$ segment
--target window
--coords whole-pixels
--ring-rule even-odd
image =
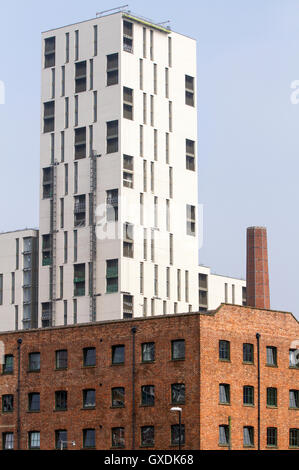
[[[76,30],[75,33],[75,60],[77,61],[79,58],[79,30]]]
[[[125,405],[125,388],[121,387],[114,387],[116,388],[112,388],[112,407],[124,407]]]
[[[177,300],[180,301],[181,299],[181,271],[179,268],[177,271]]]
[[[54,37],[46,38],[44,44],[44,48],[45,68],[55,67],[55,56],[56,42],[56,38],[53,36]]]
[[[107,122],[107,154],[118,152],[118,120],[113,121]]]
[[[299,447],[299,429],[294,428],[289,430],[289,446],[292,447]]]
[[[75,196],[74,201],[74,226],[76,227],[80,227],[85,225],[86,221],[86,197],[85,195],[81,195],[79,196]]]
[[[55,431],[55,449],[59,450],[63,450],[67,449],[67,431],[65,430],[59,430]]]
[[[169,234],[169,264],[172,265],[173,265],[173,234]]]
[[[68,365],[68,354],[67,350],[60,350],[56,351],[56,369],[61,370],[61,369],[63,370],[67,369]]]
[[[80,296],[85,296],[85,264],[76,264],[78,265],[74,265],[74,295],[75,297]]]
[[[123,318],[125,319],[129,319],[133,317],[133,296],[131,295],[123,295]]]
[[[157,161],[158,159],[158,133],[157,129],[154,129],[154,160]]]
[[[133,225],[129,223],[125,223],[123,227],[123,238],[124,236],[123,243],[123,255],[124,257],[133,258],[134,256],[134,246],[133,231],[134,227]]]
[[[187,220],[187,235],[195,236],[196,230],[196,223],[195,206],[189,205],[186,206]]]
[[[118,221],[118,189],[114,189],[112,190],[108,190],[106,193],[106,217],[108,222],[114,222]]]
[[[185,384],[172,384],[171,387],[171,398],[172,404],[184,404],[185,402]]]
[[[147,56],[147,45],[146,41],[147,37],[147,31],[145,27],[143,27],[143,58],[146,58]]]
[[[276,447],[277,445],[277,428],[273,427],[268,427],[267,430],[267,446],[272,447]]]
[[[168,40],[168,63],[169,67],[172,67],[172,39],[169,35]]]
[[[154,94],[157,94],[157,64],[153,64],[153,86]]]
[[[254,428],[250,426],[246,426],[244,427],[243,428],[243,443],[244,447],[254,447]]]
[[[69,61],[70,42],[70,35],[68,31],[65,35],[65,62],[68,63]]]
[[[3,433],[2,436],[2,446],[3,450],[13,450],[14,448],[14,434],[11,432],[7,432],[9,433]]]
[[[109,293],[113,293],[118,292],[118,259],[113,259],[115,260],[107,260],[106,263],[106,292]]]
[[[84,429],[83,432],[83,448],[95,448],[95,429]]]
[[[229,426],[227,425],[220,425],[219,428],[219,445],[222,446],[229,446],[230,439],[229,432]]]
[[[144,406],[154,406],[155,402],[155,387],[152,385],[146,385],[141,387],[141,404]]]
[[[123,155],[123,170],[124,168],[123,175],[123,185],[124,187],[133,188],[134,174],[134,168],[133,157],[128,155]]]
[[[142,362],[154,362],[155,360],[155,343],[151,342],[149,343],[143,343],[141,347],[142,349]]]
[[[140,59],[139,62],[139,86],[140,90],[143,90],[143,59]]]
[[[86,389],[88,390],[83,390],[83,408],[86,409],[91,408],[95,408],[96,404],[96,393],[94,389]]]
[[[120,427],[116,428],[112,428],[112,447],[121,448],[123,448],[125,445],[125,432],[124,428]]]
[[[173,130],[173,105],[171,101],[169,101],[169,132],[172,132]]]
[[[123,345],[114,345],[116,346],[112,346],[112,364],[115,365],[120,364],[124,364],[125,360],[125,346]]]
[[[4,358],[3,370],[3,374],[13,374],[13,365],[14,359],[13,355],[5,355]]]
[[[86,158],[86,127],[81,127],[83,128],[79,128],[75,129],[75,160],[80,160],[78,159]]]
[[[158,278],[158,265],[155,265],[154,268],[154,295],[157,296],[158,296],[158,283],[159,285]]]
[[[127,119],[133,120],[133,90],[127,87],[123,87],[123,117]]]
[[[243,345],[243,362],[249,363],[253,363],[254,359],[254,349],[253,344],[245,343]]]
[[[55,410],[58,411],[63,411],[67,410],[67,391],[56,391],[55,394]]]
[[[154,426],[145,426],[141,427],[141,446],[148,447],[154,446],[155,445],[154,436]]]
[[[299,349],[290,349],[289,352],[289,366],[292,368],[299,368]]]
[[[88,62],[84,61],[83,62],[79,62],[75,64],[75,93],[85,92],[87,88],[87,63]]]
[[[40,449],[40,432],[38,431],[31,431],[28,433],[29,441],[29,449]]]
[[[184,360],[185,358],[185,340],[181,339],[177,340],[173,340],[171,343],[172,347],[172,360]]]
[[[243,389],[243,404],[246,405],[254,405],[254,387],[252,386],[244,386]]]
[[[150,30],[150,60],[154,60],[154,31],[152,30]]]
[[[176,424],[171,426],[171,444],[174,445],[179,445],[180,442],[182,445],[185,444],[185,425],[183,424],[180,426]],[[180,427],[181,429],[181,436],[180,433]]]
[[[169,198],[173,198],[173,168],[171,167],[169,167]]]
[[[96,25],[95,24],[93,28],[94,32],[94,56],[97,56],[98,52],[98,26]]]
[[[290,390],[289,393],[289,407],[293,409],[298,409],[299,407],[299,390]]]
[[[166,269],[166,297],[169,298],[170,296],[170,269],[168,266]]]
[[[219,343],[219,359],[222,360],[229,361],[230,359],[230,342],[225,340],[220,340]]]
[[[93,348],[84,348],[83,351],[83,363],[84,367],[91,367],[96,365],[96,348],[92,347]]]
[[[186,139],[186,169],[188,170],[195,171],[195,142],[189,139]]]
[[[55,101],[52,101],[44,103],[44,133],[54,132],[55,122]]]
[[[194,78],[190,76],[186,75],[185,76],[185,99],[186,105],[193,106],[194,108]]]
[[[29,356],[29,371],[40,371],[40,353],[38,352],[36,353],[30,353]]]
[[[147,260],[147,229],[144,229],[143,232],[143,254],[144,260]]]
[[[228,384],[220,384],[219,387],[219,403],[222,404],[230,404],[230,385]]]
[[[42,328],[46,328],[51,326],[52,322],[52,312],[51,303],[47,302],[46,303],[42,303]]]
[[[277,347],[267,346],[266,351],[267,361],[267,365],[273,366],[277,366]]]
[[[165,96],[168,100],[169,96],[169,69],[167,68],[165,68]]]
[[[277,388],[275,388],[269,387],[271,388],[267,388],[267,406],[273,407],[277,407]]]
[[[65,99],[65,128],[66,130],[69,126],[69,99],[67,96]]]
[[[32,412],[39,412],[40,410],[40,394],[38,393],[30,393],[28,396],[28,410]]]
[[[123,22],[123,50],[127,52],[133,53],[133,23],[132,23],[125,20]]]
[[[94,91],[93,94],[93,121],[96,122],[97,122],[97,107],[98,109],[97,103],[98,99],[97,101],[97,91]],[[92,129],[92,125],[90,128]]]
[[[119,75],[118,68],[118,53],[114,53],[116,54],[107,55],[107,86],[111,86],[117,84],[118,84],[118,73]]]
[[[77,126],[78,126],[79,116],[79,99],[77,94],[74,98],[75,100],[75,112],[74,125]]]
[[[140,125],[140,134],[139,138],[140,142],[139,148],[140,146],[140,156],[143,157],[143,127],[144,126]],[[146,173],[146,169],[144,169],[144,180],[145,182]],[[144,187],[146,188],[146,183],[144,183]],[[144,164],[146,164],[146,161],[144,161]],[[143,190],[146,191],[146,189]]]
[[[3,395],[2,398],[2,412],[4,413],[8,413],[13,412],[14,408],[13,406],[14,398],[12,394],[8,394],[10,395]]]
[[[151,167],[150,165],[151,173],[151,191],[154,192],[155,184],[155,169],[154,162],[151,162]]]

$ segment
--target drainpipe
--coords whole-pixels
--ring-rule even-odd
[[[132,450],[135,450],[135,433],[136,419],[135,398],[135,361],[135,335],[137,331],[137,330],[136,326],[131,329],[132,337]]]
[[[258,372],[257,370],[258,376],[258,450],[260,450],[260,435],[261,423],[261,419],[260,392],[260,346],[260,339],[261,335],[258,333],[256,334],[257,344],[257,362]]]
[[[21,382],[21,348],[22,340],[21,338],[17,340],[18,346],[17,345],[18,355],[18,368],[17,389],[17,450],[21,450],[21,425],[20,412],[21,406],[20,402]]]

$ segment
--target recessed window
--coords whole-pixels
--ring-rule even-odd
[[[13,355],[5,355],[4,358],[3,370],[3,374],[13,374],[14,364],[14,359]]]
[[[272,346],[267,346],[266,350],[267,360],[267,365],[273,366],[277,366],[277,348]]]
[[[181,383],[171,384],[171,396],[172,404],[184,404],[185,402],[185,384]]]
[[[40,432],[38,431],[31,431],[28,433],[29,443],[29,449],[40,449]]]
[[[116,388],[112,388],[112,407],[124,407],[125,405],[125,388],[123,387],[114,387]]]
[[[195,171],[195,142],[189,139],[186,139],[186,169],[193,171]]]
[[[119,68],[118,61],[118,54],[117,53],[113,54],[107,55],[107,86],[111,86],[117,84],[118,84],[118,79],[119,73],[118,66]]]
[[[179,340],[173,340],[172,343],[172,360],[184,360],[185,358],[185,340],[181,339]]]
[[[75,160],[80,160],[78,159],[86,158],[86,127],[81,127],[83,128],[76,128],[75,131]]]
[[[83,351],[83,363],[84,367],[91,367],[96,365],[96,348],[84,348]]]
[[[244,427],[243,428],[243,443],[244,447],[254,447],[254,428],[250,426],[246,426]]]
[[[193,77],[186,75],[185,76],[185,99],[186,105],[188,105],[194,107],[194,77]]]
[[[219,343],[219,358],[220,360],[229,361],[230,359],[230,342],[225,340],[220,340]]]
[[[83,62],[79,62],[75,64],[76,69],[75,72],[75,93],[85,92],[87,88],[87,63],[88,62],[84,61]]]
[[[152,343],[143,343],[141,347],[142,347],[142,362],[154,362],[155,358],[155,343],[151,342]]]
[[[30,353],[29,356],[29,371],[33,372],[36,371],[40,371],[40,353],[38,352],[34,353]]]
[[[106,292],[109,293],[113,293],[118,292],[118,259],[114,259],[116,260],[107,260],[106,263]]]
[[[171,444],[177,446],[180,442],[182,446],[183,445],[185,444],[185,425],[183,424],[180,426],[176,424],[171,426]],[[181,435],[180,433],[181,431]]]
[[[68,354],[67,350],[58,350],[60,351],[56,351],[56,369],[63,369],[63,370],[67,369],[68,365]]]
[[[219,384],[219,402],[222,404],[230,404],[230,385],[228,384]]]
[[[10,432],[6,433],[3,433],[2,436],[2,445],[3,450],[13,450],[14,448],[14,433]]]
[[[219,428],[219,445],[222,446],[229,446],[230,437],[229,436],[229,426],[227,425],[220,425]]]
[[[114,120],[116,121],[111,121],[106,123],[107,129],[107,154],[114,153],[118,152],[118,120]]]
[[[8,413],[13,412],[14,408],[14,398],[12,394],[8,394],[10,395],[3,395],[2,398],[2,412],[4,413]]]
[[[152,385],[146,385],[141,387],[141,404],[144,406],[154,406],[155,402],[155,387]]]
[[[127,119],[133,120],[133,90],[127,87],[123,87],[123,117]]]
[[[54,132],[55,124],[55,101],[52,101],[44,103],[44,133]]]
[[[277,407],[277,388],[276,388],[271,387],[267,388],[267,406],[273,407]]]
[[[294,429],[290,429],[289,434],[289,446],[292,447],[299,447],[299,429],[297,428],[292,428]]]
[[[290,349],[289,352],[289,366],[292,368],[299,368],[299,349]]]
[[[56,430],[55,433],[55,446],[56,450],[66,450],[67,448],[67,442],[68,440],[67,435],[67,431],[65,430]]]
[[[124,364],[125,360],[125,346],[123,345],[114,345],[116,346],[112,346],[112,363],[113,365],[118,364]]]
[[[141,428],[141,446],[147,447],[151,447],[154,446],[155,442],[154,437],[154,426],[144,426],[142,427]]]
[[[95,448],[95,429],[86,429],[84,430],[83,431],[83,448]]]
[[[293,409],[298,409],[299,407],[299,390],[290,390],[289,393],[289,407]]]
[[[123,255],[124,257],[133,258],[134,256],[134,228],[133,224],[126,222],[123,226]]]
[[[129,319],[133,318],[134,312],[134,305],[133,296],[131,295],[123,295],[123,318],[125,319]]]
[[[187,205],[186,208],[187,229],[187,235],[195,236],[196,232],[196,223],[195,206],[189,205]]]
[[[85,264],[76,264],[78,265],[74,265],[74,296],[76,297],[81,296],[85,296]]]
[[[128,155],[123,155],[123,186],[129,188],[133,188],[134,182],[134,166],[133,157]]]
[[[254,359],[254,349],[253,344],[245,343],[243,345],[243,362],[249,363],[253,363]]]
[[[123,448],[125,445],[125,430],[123,427],[120,427],[116,428],[112,428],[112,447],[119,448]]]
[[[94,389],[88,389],[83,391],[83,407],[84,409],[95,408],[96,404],[96,393]]]
[[[252,386],[244,386],[243,389],[243,404],[246,405],[254,405],[254,387]]]
[[[123,22],[123,50],[130,53],[133,53],[133,23],[125,20]]]
[[[32,412],[39,412],[40,410],[40,394],[38,393],[30,393],[28,396],[28,410]]]
[[[47,38],[46,38],[44,42],[44,60],[45,60],[44,64],[45,68],[54,67],[55,67],[55,60],[56,44],[56,40],[55,36]]]
[[[277,428],[273,427],[268,427],[267,430],[267,446],[272,447],[277,447]]]
[[[55,394],[55,410],[58,411],[63,411],[67,410],[67,391],[56,391]]]
[[[114,222],[118,221],[118,189],[111,189],[113,190],[108,190],[106,193],[106,214],[107,222]]]
[[[51,266],[52,264],[52,235],[50,234],[44,234],[46,235],[42,235],[42,266]]]

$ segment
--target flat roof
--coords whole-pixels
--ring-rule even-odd
[[[29,231],[37,231],[38,233],[39,229],[40,228],[23,228],[25,229],[20,229],[4,232],[0,232],[0,236],[3,235],[14,233],[24,232]]]

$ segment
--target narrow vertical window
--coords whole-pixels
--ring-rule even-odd
[[[189,302],[189,272],[187,271],[185,271],[185,301],[188,302]]]
[[[78,261],[77,260],[78,254],[78,231],[76,230],[75,229],[73,233],[74,237],[74,262]]]
[[[123,22],[123,50],[127,52],[133,53],[133,23],[132,23],[125,20]]]
[[[140,156],[143,157],[143,127],[144,126],[140,125]]]
[[[165,136],[166,144],[165,142],[166,146],[166,150],[165,152],[166,158],[166,164],[169,164],[169,133],[166,133]]]
[[[65,128],[67,129],[69,126],[69,99],[67,96],[65,99]]]
[[[151,261],[154,262],[155,260],[155,232],[152,228],[151,233]]]
[[[147,31],[145,27],[143,29],[143,58],[146,58],[147,56]]]
[[[13,271],[11,274],[11,303],[14,304],[15,302],[15,274]]]
[[[139,84],[140,90],[143,90],[143,59],[140,59],[139,62]]]
[[[60,228],[63,229],[64,227],[64,200],[62,197],[60,200]]]
[[[78,126],[78,120],[79,104],[78,95],[76,95],[75,98],[75,117],[74,122],[75,120],[75,126]]]
[[[177,271],[177,300],[180,301],[181,301],[181,271],[179,268]]]
[[[147,315],[147,298],[144,298],[143,303],[143,316],[146,317]]]
[[[118,124],[118,120],[114,120],[116,121],[111,121],[106,123],[107,129],[107,139],[106,137],[107,143],[107,154],[118,152],[118,132],[119,134],[118,128],[119,128]]]
[[[94,78],[93,80],[94,74],[94,64],[93,59],[90,59],[90,90],[94,89],[93,88],[93,86]]]
[[[194,92],[195,94],[194,83],[194,78],[190,76],[186,75],[185,78],[185,101],[186,105],[188,105],[194,107],[195,103]]]
[[[155,228],[158,228],[158,197],[155,196],[154,199],[154,224]]]
[[[89,127],[89,155],[92,156],[93,154],[93,127],[91,124]]]
[[[76,194],[78,191],[78,162],[74,162],[74,193]]]
[[[107,55],[107,86],[111,86],[117,84],[118,84],[118,53],[114,53],[116,54]]]
[[[157,161],[158,159],[158,133],[157,129],[154,129],[154,160]]]
[[[93,94],[93,121],[96,122],[97,122],[97,91],[94,91]]]
[[[155,314],[155,300],[153,297],[151,300],[151,315],[154,316]]]
[[[61,96],[64,97],[65,95],[65,66],[62,66],[61,69]]]
[[[170,202],[168,198],[166,201],[166,231],[170,232]]]
[[[64,300],[64,326],[68,325],[67,324],[67,300]]]
[[[152,30],[150,30],[150,60],[154,61],[154,31]]]
[[[79,30],[76,30],[75,33],[75,61],[79,60]]]
[[[154,162],[151,162],[151,191],[154,192],[155,182],[154,167]]]
[[[15,330],[18,331],[19,327],[19,310],[17,304],[15,307]]]
[[[54,164],[55,154],[55,137],[54,133],[52,134],[51,135],[51,164]]]
[[[64,131],[61,131],[61,162],[64,162],[65,158],[65,135]]]
[[[94,56],[97,56],[98,52],[98,26],[96,25],[94,25],[94,52]]]
[[[67,263],[68,259],[68,232],[64,232],[64,263]]]
[[[20,246],[19,242],[19,239],[16,239],[16,270],[20,269],[19,268],[19,244]]]
[[[146,262],[147,259],[147,229],[144,229],[143,232],[143,257]]]
[[[173,128],[173,110],[172,101],[170,101],[169,104],[169,132],[172,132]]]
[[[235,304],[235,286],[233,283],[232,288],[232,304]]]
[[[169,96],[169,69],[167,68],[165,68],[165,96],[168,100]]]
[[[224,287],[225,293],[224,291],[225,296],[224,294],[225,299],[225,303],[228,303],[228,285],[229,284],[225,283]]]
[[[147,97],[146,93],[143,93],[143,124],[147,124]]]
[[[144,292],[144,264],[142,261],[140,264],[140,294],[143,294]]]
[[[173,265],[173,234],[170,234],[169,237],[169,248],[170,254],[169,252],[170,263],[168,264]]]
[[[69,56],[70,46],[70,34],[67,32],[65,35],[65,62],[68,63],[70,58]]]
[[[143,225],[144,223],[144,197],[143,193],[140,193],[140,225]]]
[[[127,119],[133,120],[133,89],[127,87],[123,87],[123,117]]]
[[[77,299],[74,299],[73,302],[73,323],[76,324],[77,324]]]
[[[60,266],[60,299],[63,299],[63,266]]]
[[[173,198],[173,169],[171,166],[169,169],[169,197],[172,198]]]
[[[147,190],[147,162],[145,159],[143,162],[143,191],[146,192]]]
[[[170,269],[168,266],[166,269],[166,297],[169,298],[170,298]]]
[[[150,120],[151,126],[154,126],[154,97],[152,94],[150,97]]]
[[[55,99],[55,68],[53,68],[51,72],[52,72],[52,84],[51,89],[52,99]]]
[[[153,86],[154,94],[157,94],[157,64],[153,64]]]
[[[154,295],[157,296],[158,296],[158,265],[155,265],[154,268]]]
[[[195,142],[189,139],[186,139],[186,169],[193,171],[195,171]]]
[[[168,63],[169,67],[172,67],[172,38],[170,37],[168,37]]]
[[[68,193],[68,164],[65,164],[64,167],[65,173],[64,177],[65,175],[65,195],[69,194]]]

